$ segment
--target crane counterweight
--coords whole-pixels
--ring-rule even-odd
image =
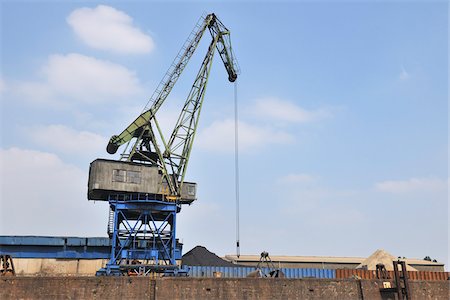
[[[109,154],[115,154],[117,151],[119,147],[118,145],[111,141],[113,140],[117,137],[115,136],[113,136],[108,143],[107,147],[106,149]]]

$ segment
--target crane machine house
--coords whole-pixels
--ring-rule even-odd
[[[169,189],[167,184],[163,179],[162,175],[157,166],[152,166],[147,164],[132,162],[101,159],[96,159],[90,164],[88,188],[88,199],[92,200],[109,201],[108,196],[112,194],[129,193],[143,194],[148,195],[156,200],[164,200],[163,198],[169,194]],[[184,182],[181,191],[181,195],[180,204],[190,204],[196,200],[196,183]]]

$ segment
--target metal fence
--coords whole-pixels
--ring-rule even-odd
[[[204,266],[183,266],[188,269],[189,269],[188,273],[190,277],[213,277],[236,278],[242,278],[247,277],[248,274],[255,271],[257,269],[253,267],[226,267]],[[286,278],[323,278],[332,279],[336,278],[336,274],[335,270],[328,269],[308,268],[281,268],[280,270],[282,271]],[[269,269],[265,268],[260,269],[266,274],[269,274]]]

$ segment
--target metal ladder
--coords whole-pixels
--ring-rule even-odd
[[[397,294],[397,300],[411,300],[411,294],[409,284],[407,270],[405,261],[396,260],[398,261],[393,261],[394,277],[395,283],[395,287],[390,287],[390,282],[388,287],[379,288],[381,293],[392,293]],[[382,264],[377,264],[377,279],[389,279],[388,273]]]
[[[113,211],[110,206],[109,210],[108,223],[107,229],[107,233],[110,238],[112,237],[114,230],[114,211]]]
[[[393,262],[394,271],[394,275],[398,299],[405,299],[410,300],[411,298],[407,270],[405,261],[401,261],[399,260]],[[400,272],[399,266],[401,267],[401,271]]]

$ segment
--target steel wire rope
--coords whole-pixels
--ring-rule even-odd
[[[240,253],[240,222],[239,218],[240,214],[239,209],[240,202],[239,183],[239,137],[238,114],[238,107],[237,86],[237,81],[234,82],[234,101],[235,135],[235,180],[236,214],[236,254],[239,259]]]

